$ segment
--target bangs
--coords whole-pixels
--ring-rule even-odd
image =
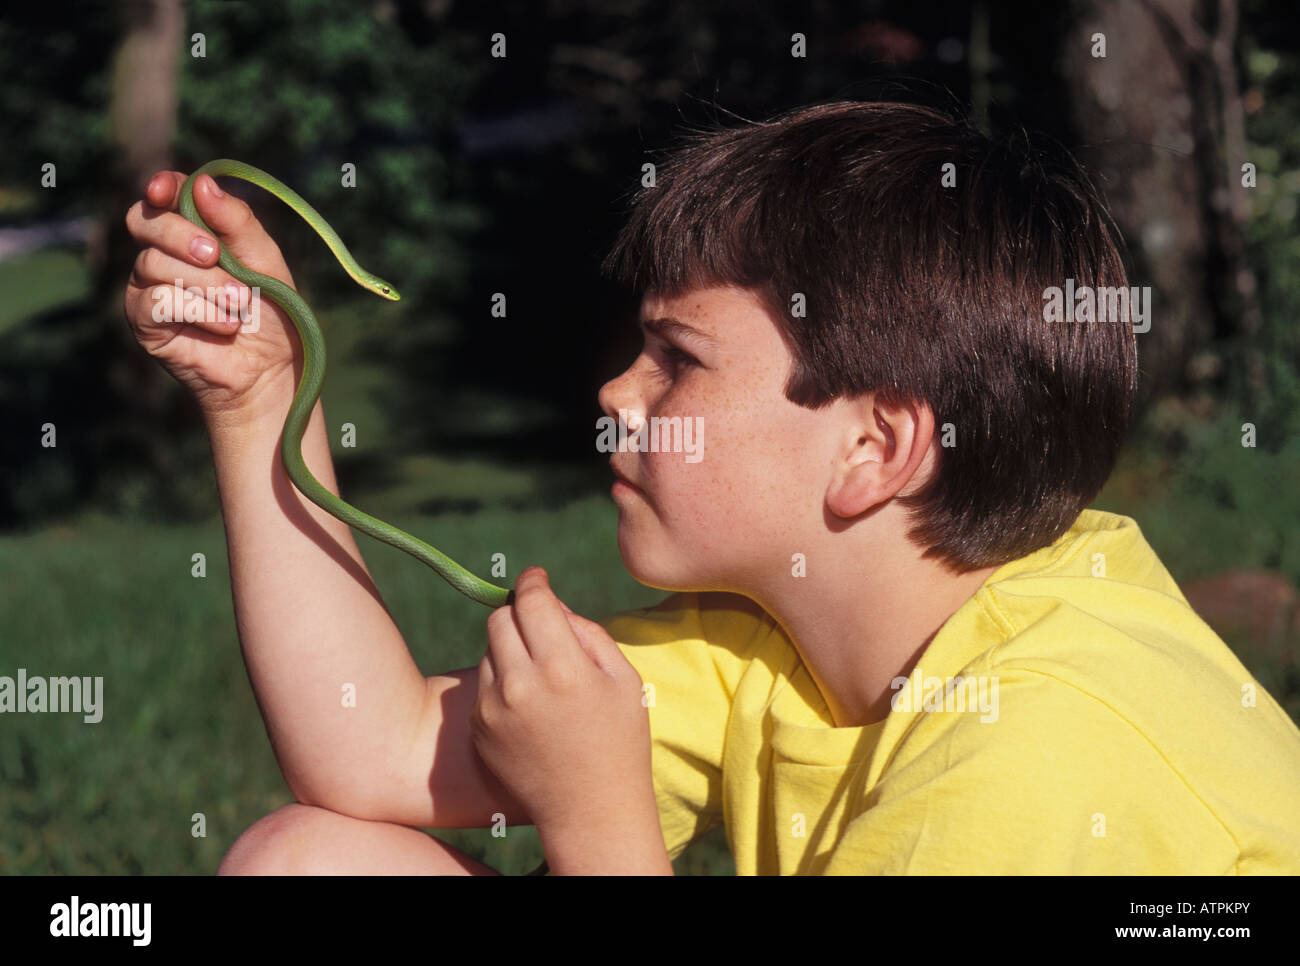
[[[768,237],[761,185],[770,185],[772,173],[759,163],[740,160],[739,145],[722,140],[692,137],[669,160],[657,168],[655,186],[641,188],[633,198],[633,209],[602,264],[602,273],[635,292],[675,296],[694,288],[723,285],[757,288],[774,278],[778,268],[767,255],[761,240]]]

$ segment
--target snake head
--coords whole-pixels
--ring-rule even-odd
[[[396,288],[389,283],[381,279],[375,278],[371,284],[371,287],[374,292],[384,298],[393,301],[399,301],[401,297]]]

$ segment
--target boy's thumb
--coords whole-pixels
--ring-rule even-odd
[[[194,188],[194,199],[199,213],[204,220],[236,257],[241,257],[257,244],[257,236],[247,229],[258,224],[254,218],[250,207],[245,201],[222,191],[211,176],[203,175],[196,182]]]

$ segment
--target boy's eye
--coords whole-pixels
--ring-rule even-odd
[[[666,359],[670,360],[674,366],[679,365],[689,366],[698,364],[694,358],[676,346],[671,344],[664,344],[661,350]]]

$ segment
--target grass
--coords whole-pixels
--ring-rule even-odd
[[[90,282],[82,254],[72,248],[52,248],[8,260],[0,260],[0,330],[0,334],[38,313],[61,304],[80,301],[88,295]]]

